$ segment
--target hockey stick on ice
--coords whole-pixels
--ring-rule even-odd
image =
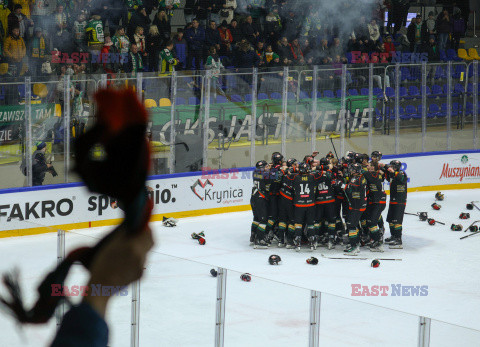
[[[480,220],[476,220],[478,221],[471,222],[473,223],[465,229],[464,232],[468,232],[466,231],[470,230],[470,227],[474,226],[476,223],[480,222]]]
[[[469,203],[471,204],[478,210],[480,210],[480,208],[474,203],[479,201],[473,201]]]
[[[478,232],[474,232],[468,235],[461,237],[460,240],[464,239],[469,237],[480,233],[480,231],[476,231]]]
[[[342,260],[346,259],[347,260],[372,260],[376,259],[381,260],[402,261],[402,259],[400,258],[372,258],[354,257],[330,257],[323,254],[321,254],[322,257],[327,259],[340,260],[340,259]]]

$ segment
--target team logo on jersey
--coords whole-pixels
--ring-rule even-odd
[[[191,186],[191,188],[193,192],[199,199],[203,201],[204,199],[196,190],[196,189],[199,184],[201,188],[205,188],[208,184],[209,185],[213,186],[213,183],[208,179],[204,182],[203,183],[200,179],[196,179],[198,180]]]

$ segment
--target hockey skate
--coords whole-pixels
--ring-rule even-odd
[[[317,244],[316,237],[314,236],[310,236],[308,239],[311,251],[316,250],[317,248]]]
[[[299,252],[301,248],[301,236],[297,236],[296,238],[295,236],[294,243],[295,251]]]
[[[369,246],[370,251],[375,252],[384,252],[383,245],[380,241],[373,241]]]
[[[401,238],[397,238],[390,242],[389,244],[389,248],[392,249],[403,249],[403,246]]]
[[[350,245],[348,245],[346,249],[344,251],[344,255],[353,256],[357,256],[360,252],[360,248],[358,244],[354,246]]]
[[[275,244],[280,248],[285,247],[285,243],[284,240],[279,237],[280,236],[274,235],[272,240],[271,243],[271,244]]]
[[[389,244],[395,241],[395,239],[392,235],[391,237],[385,239],[384,242],[385,244]]]
[[[251,232],[250,241],[250,246],[253,246],[255,242],[255,232]]]
[[[267,249],[268,247],[268,243],[263,239],[258,240],[258,238],[255,242],[254,249]]]
[[[328,242],[328,238],[325,236],[319,236],[319,239],[318,246],[323,247],[327,247]]]
[[[328,244],[327,246],[328,250],[334,249],[335,247],[335,241],[334,236],[330,236],[328,240]]]

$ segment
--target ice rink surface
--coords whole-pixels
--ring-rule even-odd
[[[432,318],[431,346],[480,346],[480,234],[463,240],[458,239],[468,233],[450,231],[451,223],[462,224],[464,228],[480,218],[480,210],[467,211],[465,205],[479,196],[480,190],[445,191],[440,212],[431,208],[435,192],[409,193],[406,212],[428,211],[429,216],[447,224],[431,226],[414,216],[404,216],[404,250],[385,249],[385,253],[373,253],[363,247],[359,256],[369,260],[334,260],[322,258],[321,254],[343,257],[343,246],[330,251],[324,248],[311,252],[305,249],[300,252],[272,247],[266,250],[254,250],[249,245],[251,211],[182,219],[175,228],[164,227],[159,223],[152,224],[157,243],[149,257],[141,287],[140,346],[212,346],[214,342],[216,291],[216,279],[210,276],[210,269],[220,266],[228,269],[227,282],[225,346],[304,346],[308,345],[310,289],[322,291],[320,342],[322,346],[417,346],[418,314]],[[29,305],[35,300],[35,288],[43,277],[56,263],[57,242],[55,233],[34,236],[0,239],[1,273],[16,267],[20,270],[22,289]],[[0,341],[2,346],[47,346],[55,331],[55,319],[45,326],[18,329],[9,316],[0,315]],[[110,328],[110,346],[130,346],[131,295],[129,287],[129,296],[112,298],[107,315]],[[391,288],[386,296],[352,296],[352,284],[387,286],[398,284],[405,286],[428,286],[428,296],[392,296]],[[93,244],[112,227],[77,230],[66,234],[67,251],[82,245]],[[68,285],[83,285],[87,280],[87,273],[77,265],[68,279]],[[203,247],[190,237],[191,233],[205,231],[207,242]],[[379,268],[370,267],[371,259],[378,258],[401,258],[403,261],[382,261]],[[268,257],[272,254],[279,254],[283,260],[280,266],[269,266]],[[320,260],[317,266],[308,265],[305,260],[314,255]],[[240,275],[245,272],[252,273],[252,282],[240,281]],[[470,220],[459,220],[460,212],[470,212]],[[469,330],[461,326],[479,330]]]

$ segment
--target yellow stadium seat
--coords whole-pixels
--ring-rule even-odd
[[[166,98],[161,98],[159,101],[159,107],[166,106],[171,106],[171,102],[170,99]]]
[[[468,51],[468,55],[473,59],[471,60],[475,59],[473,60],[480,60],[480,57],[476,49],[475,48],[470,48]]]
[[[7,63],[3,63],[1,64],[0,65],[0,75],[3,75],[7,73],[8,71],[8,67],[9,67]]]
[[[461,59],[468,60],[472,60],[474,59],[469,56],[468,57],[467,51],[464,49],[460,48],[459,50],[458,48],[458,55]]]
[[[155,100],[151,99],[146,99],[145,102],[145,106],[146,108],[157,107],[157,104]]]
[[[47,87],[45,84],[41,83],[35,83],[33,86],[33,94],[34,94],[41,98],[45,98],[47,96],[48,92]]]

